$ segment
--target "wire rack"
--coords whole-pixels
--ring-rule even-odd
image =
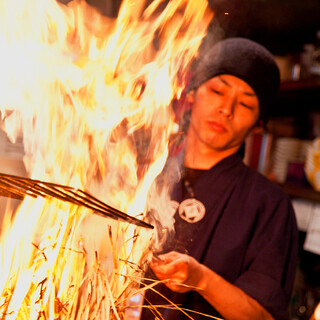
[[[18,176],[0,173],[0,196],[3,196],[22,200],[26,196],[30,196],[36,198],[39,196],[45,198],[51,197],[74,204],[79,206],[83,206],[92,210],[97,214],[117,220],[123,221],[142,227],[153,229],[153,226],[147,223],[129,215],[101,201],[85,191],[68,186]]]

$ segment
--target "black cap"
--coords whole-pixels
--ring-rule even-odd
[[[268,110],[279,89],[280,81],[280,76],[278,67],[272,54],[263,46],[251,40],[243,38],[228,38],[217,43],[202,56],[196,63],[193,75],[187,90],[190,91],[196,89],[202,84],[213,77],[223,74],[233,75],[241,79],[251,86],[258,98],[260,107],[260,117],[265,125],[268,120]]]

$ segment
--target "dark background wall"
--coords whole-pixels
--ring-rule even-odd
[[[211,27],[211,32],[218,33],[220,37],[239,36],[247,37],[257,41],[269,48],[269,50],[278,55],[301,51],[303,43],[313,43],[315,40],[315,32],[320,29],[320,0],[208,0],[215,13]],[[100,9],[103,14],[111,16],[116,16],[120,5],[121,0],[87,0],[87,2]],[[63,2],[69,1],[59,0]]]
[[[268,47],[274,54],[285,54],[289,52],[299,52],[304,43],[314,43],[316,31],[320,29],[320,0],[211,0],[210,4],[216,14],[214,18],[213,28],[219,26],[224,30],[226,36],[243,36],[248,37],[261,43]],[[229,13],[226,16],[225,12]]]

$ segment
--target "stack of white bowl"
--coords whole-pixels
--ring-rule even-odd
[[[305,168],[306,173],[308,172],[312,172],[314,170],[314,166],[313,155],[316,150],[317,150],[313,145],[312,143],[308,145],[306,149],[306,156],[304,168]]]
[[[278,182],[281,183],[285,182],[287,174],[288,167],[288,163],[293,162],[297,162],[304,161],[304,156],[302,150],[304,150],[303,141],[299,139],[287,137],[282,137],[277,139],[276,139],[274,147],[273,156],[273,165],[272,170]]]

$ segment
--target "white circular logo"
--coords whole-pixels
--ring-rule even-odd
[[[193,199],[187,199],[182,202],[179,207],[179,214],[182,219],[190,223],[195,223],[201,220],[205,215],[206,210],[204,205],[199,201],[197,199],[191,198]]]

